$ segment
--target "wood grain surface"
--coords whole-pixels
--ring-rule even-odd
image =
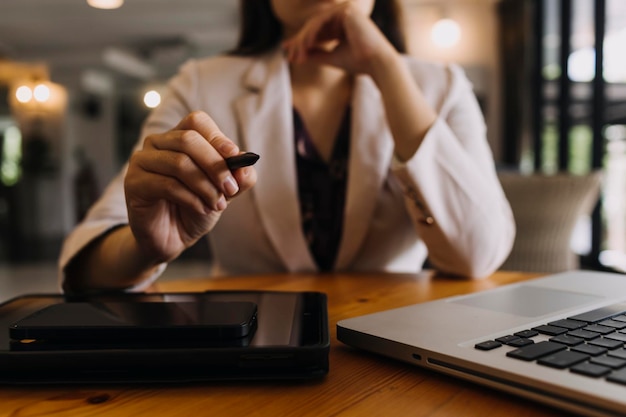
[[[331,334],[330,373],[322,380],[302,382],[220,382],[179,385],[76,386],[24,387],[0,387],[0,416],[23,417],[48,416],[278,416],[527,416],[565,416],[564,412],[504,393],[348,347],[337,341],[335,327],[337,321],[345,318],[444,297],[482,290],[535,277],[537,274],[499,272],[482,281],[466,281],[424,273],[416,275],[374,274],[276,275],[211,279],[202,278],[160,283],[152,289],[158,291],[200,291],[210,289],[256,289],[324,292],[328,295],[329,319]]]

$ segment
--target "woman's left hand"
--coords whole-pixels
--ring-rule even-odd
[[[290,62],[298,64],[308,62],[330,65],[338,67],[352,73],[363,73],[372,75],[376,68],[376,64],[397,54],[394,48],[370,18],[351,2],[344,2],[315,15],[308,20],[296,35],[282,43]]]

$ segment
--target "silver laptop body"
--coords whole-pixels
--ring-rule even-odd
[[[626,415],[626,384],[607,380],[607,375],[593,377],[573,372],[570,368],[561,369],[539,364],[539,359],[518,359],[506,355],[521,348],[506,344],[490,350],[479,350],[475,345],[529,330],[559,320],[573,317],[598,308],[604,314],[609,305],[614,313],[622,309],[626,315],[626,275],[599,272],[571,271],[467,295],[447,298],[343,320],[337,323],[337,338],[347,345],[373,352],[546,403],[568,410],[588,415],[603,416]],[[556,336],[541,334],[529,338],[535,344],[547,341]],[[626,367],[611,369],[611,374],[626,373]],[[606,351],[619,353],[624,347],[612,347]],[[579,367],[587,367],[588,359],[578,363]],[[626,328],[621,331],[626,337]]]

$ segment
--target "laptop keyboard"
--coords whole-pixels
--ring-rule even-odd
[[[608,381],[626,385],[626,303],[620,303],[552,322],[495,339],[475,344],[475,348],[481,350],[491,350],[504,346],[516,347],[515,349],[507,352],[507,356],[516,359],[564,370],[594,378],[604,378]]]

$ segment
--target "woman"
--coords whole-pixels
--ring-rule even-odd
[[[140,141],[128,164],[65,242],[59,263],[66,291],[94,289],[143,289],[159,276],[166,264],[205,235],[209,237],[217,273],[235,274],[276,272],[344,270],[407,272],[420,271],[427,255],[432,266],[443,273],[476,278],[489,275],[506,259],[514,239],[514,224],[510,208],[497,179],[485,134],[485,125],[470,85],[459,67],[427,63],[405,56],[397,4],[391,0],[242,0],[243,29],[238,47],[231,54],[188,62],[170,82],[170,93],[147,120]],[[223,160],[244,150],[260,154],[259,164],[229,172]]]

